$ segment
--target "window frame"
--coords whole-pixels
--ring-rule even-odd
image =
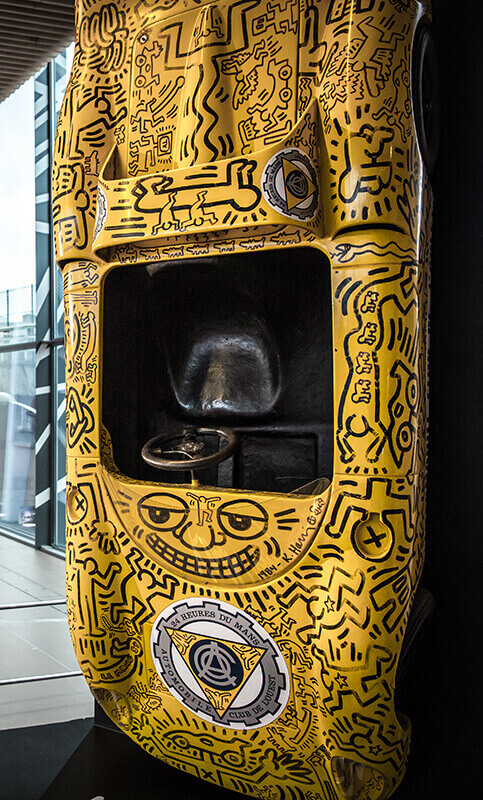
[[[36,75],[34,84],[35,156],[36,298],[36,347],[37,351],[36,368],[36,482],[35,499],[36,513],[35,546],[39,548],[55,548],[61,551],[65,550],[64,512],[59,509],[59,489],[65,493],[65,468],[60,476],[58,411],[59,379],[59,353],[64,344],[64,336],[58,336],[61,319],[63,327],[63,309],[62,282],[55,258],[52,213],[52,172],[54,141],[58,115],[67,80],[67,59],[65,50]],[[64,530],[64,537],[59,536],[59,530]]]

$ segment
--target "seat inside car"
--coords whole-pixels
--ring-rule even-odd
[[[233,428],[238,435],[238,447],[229,462],[199,472],[200,483],[273,491],[291,491],[321,476],[330,477],[332,470],[332,344],[329,266],[317,251],[306,248],[287,252],[253,253],[140,267],[132,266],[116,268],[106,278],[104,308],[103,420],[112,437],[115,459],[121,471],[132,477],[167,482],[189,483],[189,474],[155,470],[143,464],[139,453],[146,440],[165,431],[181,431],[184,425]]]

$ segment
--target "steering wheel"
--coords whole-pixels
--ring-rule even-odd
[[[141,454],[144,461],[155,468],[173,471],[193,471],[217,464],[229,458],[236,446],[237,438],[233,430],[226,428],[215,428],[189,427],[178,434],[172,432],[159,435],[151,439],[143,446]],[[201,440],[201,436],[219,436],[219,449],[210,455],[198,455],[205,447],[205,443]],[[175,455],[179,454],[179,458],[166,458],[162,456],[167,454]],[[223,440],[224,445],[220,446]]]

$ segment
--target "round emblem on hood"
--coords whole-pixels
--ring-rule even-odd
[[[318,187],[316,170],[311,160],[306,153],[297,148],[286,148],[273,155],[265,166],[262,177],[262,191],[265,199],[274,210],[294,219],[308,221],[312,220],[317,212],[318,204]]]
[[[282,713],[288,701],[290,693],[289,673],[284,659],[277,645],[262,627],[246,613],[227,603],[211,599],[191,598],[169,605],[156,620],[151,635],[151,654],[158,674],[172,695],[184,706],[201,718],[221,726],[236,729],[248,729],[261,727],[270,724]]]

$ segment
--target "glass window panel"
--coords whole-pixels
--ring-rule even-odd
[[[54,338],[63,338],[64,334],[64,314],[63,291],[63,281],[62,274],[59,268],[55,264],[54,268],[55,272],[54,279],[54,289],[53,308],[55,317],[54,322],[54,332],[55,330]]]
[[[35,259],[35,219],[34,158],[34,111],[33,78],[0,104],[0,124],[2,147],[0,151],[0,239],[2,243],[2,258],[0,268],[0,345],[35,339],[33,316],[34,311]]]
[[[55,452],[55,501],[56,505],[54,517],[55,523],[55,528],[53,532],[53,545],[65,548],[65,496],[66,464],[65,399],[65,357],[64,346],[54,348],[54,407],[56,412],[57,430],[54,442]],[[54,102],[55,122],[58,116],[72,66],[74,47],[73,42],[66,50],[54,59],[53,75],[54,83]],[[64,333],[63,300],[63,286],[62,275],[59,269],[54,264],[54,294],[52,302],[54,337],[63,337]]]
[[[54,86],[55,120],[56,122],[60,110],[72,66],[74,51],[74,43],[72,42],[68,47],[53,60]]]
[[[0,126],[2,133],[2,150],[0,154],[0,236],[2,240],[3,268],[0,264],[0,347],[36,340],[35,294],[34,82],[32,78],[0,106]],[[33,535],[35,530],[35,350],[0,352],[0,525],[20,533]],[[54,428],[54,473],[51,477],[54,528],[51,532],[52,544],[65,546],[65,387],[63,346],[52,349],[53,410],[57,424]],[[74,46],[70,46],[54,60],[51,70],[51,110],[57,120],[72,64]],[[41,303],[49,303],[51,311],[50,329],[54,338],[63,336],[62,275],[51,263],[54,270],[53,295],[49,300],[48,294],[40,298]],[[50,437],[41,433],[36,447],[50,447]]]
[[[26,286],[4,289],[0,293],[0,346],[35,340],[36,333],[35,318],[35,297],[33,284]]]
[[[53,62],[54,66],[53,70],[54,76],[54,87],[55,123],[57,121],[72,66],[74,51],[74,42],[67,47],[65,51],[55,58]],[[59,269],[54,265],[55,272],[54,283],[53,311],[54,317],[54,337],[63,337],[64,333],[63,300],[63,292],[62,275]]]
[[[35,531],[35,372],[35,349],[0,352],[0,525],[21,534],[33,536]]]
[[[66,437],[65,404],[65,359],[64,346],[55,347],[55,354],[57,377],[55,396],[55,403],[57,424],[56,447],[56,529],[54,533],[54,544],[61,547],[65,547],[65,505],[66,493],[65,489],[66,483]]]

